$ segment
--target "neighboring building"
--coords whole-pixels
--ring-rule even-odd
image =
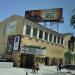
[[[65,59],[64,58],[64,53],[66,49],[67,51],[67,45],[63,44],[69,39],[65,39],[67,38],[66,36],[64,41],[64,35],[57,32],[53,30],[47,28],[37,23],[35,23],[29,20],[24,18],[24,17],[16,15],[12,15],[14,16],[11,16],[0,23],[0,36],[1,34],[0,39],[0,53],[1,57],[4,57],[9,60],[13,60],[15,64],[13,65],[24,67],[30,67],[28,66],[32,67],[33,64],[37,62],[41,63],[39,64],[51,65],[56,64],[60,62],[63,63]]]
[[[75,64],[75,43],[74,45],[75,41],[75,36],[74,38],[73,33],[65,33],[64,36],[64,42],[65,40],[64,44],[64,48],[65,50],[64,55],[64,59],[65,61],[64,62],[68,64],[68,63]],[[70,51],[70,55],[69,53]]]

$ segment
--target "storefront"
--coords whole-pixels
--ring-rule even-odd
[[[20,54],[21,52],[21,67],[25,67],[30,68],[34,65],[33,64],[37,63],[41,64],[45,64],[45,49],[39,48],[40,47],[30,46],[23,46],[25,47],[21,47]]]

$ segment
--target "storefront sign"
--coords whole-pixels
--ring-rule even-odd
[[[45,55],[45,51],[46,50],[42,49],[30,48],[25,47],[21,47],[21,53],[30,54],[36,54],[41,55]]]

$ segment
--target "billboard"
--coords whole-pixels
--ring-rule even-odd
[[[56,9],[52,9],[42,10],[35,10],[25,11],[25,18],[26,18],[33,21],[38,22],[44,22],[42,21],[51,22],[60,22],[62,19],[62,8],[54,8]]]

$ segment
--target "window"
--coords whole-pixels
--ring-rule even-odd
[[[58,37],[58,44],[60,44],[60,37]]]
[[[63,45],[63,38],[61,38],[61,45]]]
[[[42,63],[46,61],[45,60],[44,58],[40,58],[40,62]]]
[[[54,36],[54,43],[56,43],[56,36]]]
[[[26,25],[26,35],[29,35],[30,37],[31,27],[31,26]]]
[[[35,62],[39,62],[40,60],[39,56],[38,58],[37,56],[35,59]]]
[[[35,28],[33,28],[33,37],[37,38],[37,29]]]
[[[13,22],[11,22],[4,25],[4,35],[8,35],[7,36],[15,34],[16,28],[16,23],[18,22],[15,21]]]
[[[53,42],[52,41],[52,34],[50,34],[49,39],[49,41]]]
[[[45,31],[45,35],[44,39],[47,40],[48,38],[48,33],[46,32]]]
[[[39,39],[42,39],[43,35],[43,31],[41,30],[40,29],[39,35]]]

